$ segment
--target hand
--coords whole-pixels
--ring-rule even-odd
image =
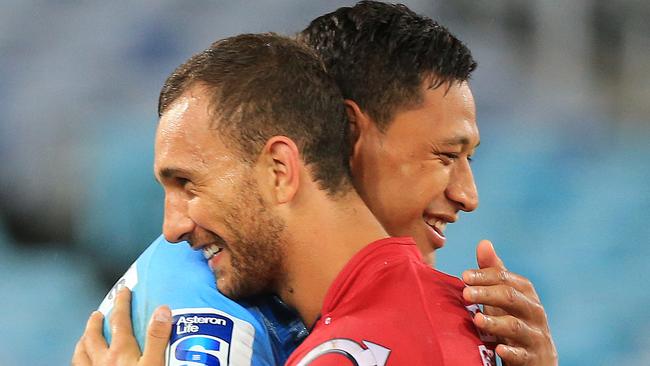
[[[470,302],[484,305],[484,314],[478,313],[474,318],[474,324],[480,329],[497,337],[499,343],[495,351],[502,359],[504,365],[511,366],[527,365],[532,366],[558,366],[558,358],[556,349],[549,330],[547,316],[533,285],[527,278],[508,271],[501,260],[497,255],[491,242],[484,240],[477,245],[477,261],[480,269],[464,271],[462,275],[464,282],[468,285],[463,292],[464,299]]]
[[[103,315],[97,311],[93,312],[89,318],[84,333],[76,345],[72,361],[72,366],[88,366],[92,365],[111,366],[125,366],[129,365],[144,366],[163,366],[165,361],[165,351],[171,332],[171,312],[167,306],[158,307],[154,312],[147,331],[144,354],[141,355],[139,347],[133,335],[130,316],[130,304],[131,294],[127,287],[118,292],[110,320],[112,339],[111,345],[109,347],[102,333]]]

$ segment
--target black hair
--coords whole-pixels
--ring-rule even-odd
[[[343,7],[315,19],[297,37],[316,50],[323,60],[328,71],[335,79],[345,98],[353,100],[374,119],[380,129],[385,129],[398,109],[410,107],[421,103],[422,97],[421,89],[424,82],[429,82],[428,88],[437,88],[444,84],[467,81],[476,65],[469,49],[445,28],[429,18],[417,14],[401,4],[390,4],[374,1],[362,1],[351,7]]]

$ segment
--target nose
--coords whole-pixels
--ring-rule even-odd
[[[446,191],[447,197],[457,205],[460,210],[467,212],[474,211],[479,205],[478,194],[471,167],[468,160],[462,160],[452,169],[450,180]]]
[[[165,200],[163,230],[163,234],[168,242],[176,243],[188,240],[196,225],[188,215],[187,210],[188,203],[181,192],[170,191],[172,192],[166,192]]]

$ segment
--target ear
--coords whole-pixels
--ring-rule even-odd
[[[358,159],[362,145],[364,141],[364,137],[368,134],[369,130],[375,127],[374,123],[366,113],[362,111],[358,104],[354,101],[349,99],[345,99],[344,102],[349,123],[349,134],[352,150],[349,162],[352,170],[354,171],[354,165]]]
[[[268,176],[271,190],[271,195],[273,195],[276,202],[280,204],[290,202],[294,197],[299,188],[300,178],[300,155],[296,144],[289,138],[285,136],[274,136],[267,141],[262,151],[262,156],[266,156],[265,163],[265,172]]]

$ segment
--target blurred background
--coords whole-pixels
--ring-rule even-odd
[[[492,239],[509,268],[532,279],[546,307],[562,365],[650,365],[650,314],[639,307],[650,303],[650,288],[645,282],[650,254],[650,29],[650,1],[557,0],[413,1],[406,2],[412,9],[438,20],[469,45],[480,65],[472,81],[482,139],[473,167],[481,196],[480,209],[448,228],[448,244],[438,255],[439,268],[455,275],[475,264],[474,247],[481,238]],[[0,0],[0,274],[6,279],[0,283],[0,365],[65,365],[90,312],[96,308],[110,286],[161,230],[162,192],[151,175],[158,91],[167,75],[185,59],[217,39],[243,32],[273,31],[288,34],[301,30],[312,18],[353,2],[278,0],[252,1],[151,1],[124,2]]]

